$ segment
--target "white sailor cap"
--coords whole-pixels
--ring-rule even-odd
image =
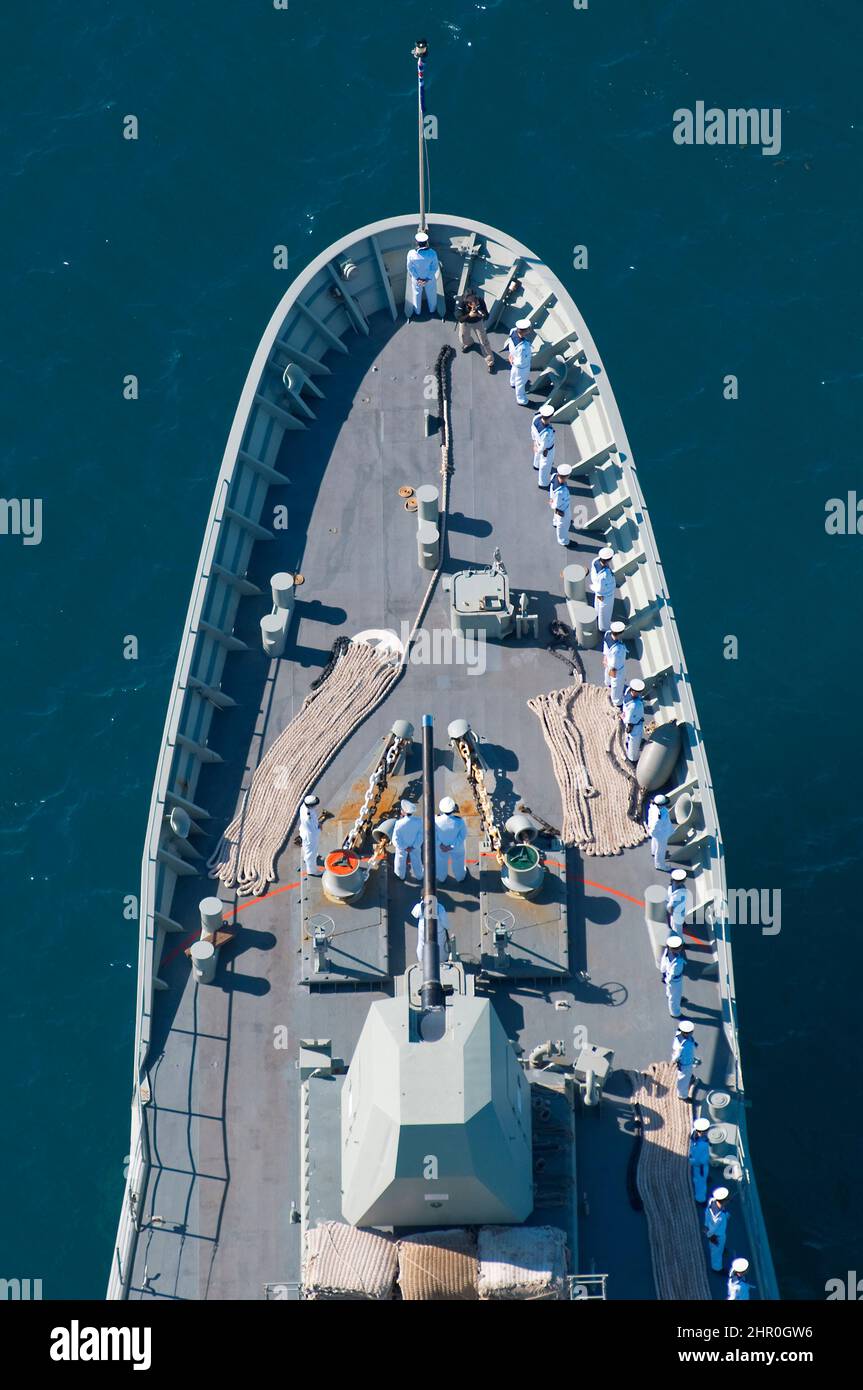
[[[421,901],[413,907],[411,914],[413,918],[419,920],[423,913],[423,905]]]
[[[693,1129],[699,1133],[705,1133],[711,1128],[711,1122],[708,1118],[702,1117],[694,1121]]]
[[[653,799],[654,804],[659,806],[663,806],[667,804],[667,798],[664,794],[659,794],[655,795]]]
[[[674,868],[671,873],[671,879],[675,882],[682,882],[686,880],[687,874],[686,870],[683,868]]]
[[[570,476],[572,472],[572,465],[561,464],[556,467],[556,471],[559,477],[566,478]]]
[[[746,1258],[738,1257],[732,1261],[730,1268],[733,1273],[742,1274],[748,1271],[749,1267],[749,1262]]]
[[[625,629],[626,625],[623,621],[615,620],[610,625],[610,630],[613,635],[618,636],[622,634]]]
[[[691,1020],[683,1019],[678,1025],[678,1032],[687,1034],[691,1034],[694,1030],[694,1024]]]
[[[666,941],[666,947],[670,949],[677,949],[683,945],[683,941],[681,937],[675,934],[669,936]]]
[[[629,689],[637,693],[641,693],[645,688],[645,682],[639,678],[634,678],[629,681]]]
[[[400,802],[400,810],[407,815],[413,814],[416,810],[416,806],[412,801],[405,799]]]
[[[725,1187],[717,1187],[712,1194],[712,1199],[719,1201],[725,1201],[729,1196],[729,1189]]]
[[[550,418],[555,412],[555,407],[547,402],[539,408],[539,415],[544,418]]]
[[[522,331],[531,329],[532,325],[529,318],[522,318],[515,322],[515,328]]]
[[[422,230],[418,230],[415,236],[415,241],[420,244],[427,244],[429,241],[429,237],[428,233]]]
[[[457,805],[453,798],[446,796],[441,799],[439,803],[439,811],[445,814],[449,814],[457,810]]]
[[[598,558],[603,561],[611,561],[614,557],[614,550],[610,547],[603,547],[598,554]]]
[[[304,799],[304,805],[311,807],[319,804],[319,797],[315,795],[307,795]]]

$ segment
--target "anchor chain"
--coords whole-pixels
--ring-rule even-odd
[[[397,764],[399,758],[408,741],[390,734],[390,739],[376,767],[370,776],[369,783],[361,808],[348,834],[342,844],[343,851],[358,851],[367,833],[371,830],[381,798],[387,786],[389,777]],[[378,859],[383,856],[376,853],[373,858]]]
[[[471,788],[482,829],[500,866],[504,864],[501,832],[495,821],[493,806],[486,787],[483,770],[476,759],[470,743],[465,739],[456,740],[456,747],[464,762],[467,779]]]

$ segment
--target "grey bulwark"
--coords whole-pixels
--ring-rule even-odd
[[[398,489],[439,482],[440,434],[427,424],[434,362],[442,344],[457,344],[451,319],[403,320],[405,256],[417,223],[409,215],[376,222],[333,244],[295,279],[273,314],[249,369],[217,478],[184,628],[155,778],[143,860],[130,1159],[109,1280],[109,1298],[256,1299],[301,1279],[300,1039],[329,1039],[333,1056],[351,1061],[372,1003],[393,998],[398,978],[415,957],[415,887],[387,877],[388,980],[324,987],[302,983],[302,944],[297,938],[299,853],[286,843],[271,893],[252,903],[222,891],[232,941],[221,948],[214,984],[196,986],[185,950],[199,933],[198,903],[218,887],[172,837],[168,816],[178,806],[191,817],[190,845],[208,856],[232,815],[259,759],[297,711],[338,637],[413,624],[429,575],[417,567],[415,527]],[[355,777],[395,719],[433,714],[439,739],[438,794],[462,786],[441,734],[456,717],[469,719],[495,777],[495,804],[502,822],[520,799],[550,824],[560,824],[559,794],[529,697],[567,683],[568,671],[547,649],[549,621],[567,618],[561,570],[565,562],[588,563],[603,543],[615,547],[616,615],[627,623],[628,672],[647,681],[649,717],[683,728],[681,755],[666,788],[672,804],[687,808],[671,857],[691,867],[695,901],[717,903],[706,923],[687,923],[686,1013],[694,1019],[702,1059],[696,1108],[713,1088],[728,1093],[735,1178],[728,1249],[749,1255],[759,1297],[776,1297],[776,1282],[749,1158],[721,839],[702,735],[664,575],[630,447],[597,348],[565,287],[528,248],[482,222],[440,214],[428,218],[450,307],[473,242],[469,278],[490,303],[500,367],[490,376],[478,351],[457,355],[452,368],[452,473],[445,575],[488,563],[499,545],[515,596],[527,593],[539,636],[486,643],[483,666],[411,663],[386,700],[329,766],[316,789],[333,814],[349,822],[355,812]],[[480,987],[521,1059],[549,1039],[562,1041],[572,1063],[580,1036],[615,1053],[600,1114],[574,1110],[575,1143],[553,1184],[534,1162],[535,1220],[568,1228],[575,1272],[607,1272],[609,1298],[655,1298],[645,1219],[630,1199],[628,1175],[635,1130],[627,1072],[669,1055],[673,1033],[644,920],[644,890],[658,881],[645,844],[601,860],[566,851],[568,975],[532,981],[493,979]],[[503,356],[506,331],[525,314],[537,327],[536,372],[555,407],[559,458],[574,465],[573,500],[587,505],[589,528],[575,533],[567,556],[555,542],[547,503],[531,470],[530,412],[515,405]],[[441,886],[457,953],[478,960],[483,936],[476,863],[463,884]],[[302,572],[284,656],[271,662],[260,648],[260,618],[271,609],[270,575]],[[439,583],[424,623],[428,632],[449,630],[449,597]],[[585,652],[587,679],[602,681],[599,655]],[[419,780],[416,745],[404,771]],[[276,522],[276,507],[287,508],[287,528]]]

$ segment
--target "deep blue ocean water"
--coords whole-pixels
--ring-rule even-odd
[[[416,206],[413,39],[430,39],[427,109],[439,119],[439,140],[430,143],[432,208],[498,225],[534,249],[572,289],[602,352],[633,446],[677,614],[714,777],[732,887],[782,890],[782,932],[737,931],[734,956],[754,1163],[784,1295],[823,1298],[825,1281],[859,1267],[861,1251],[858,995],[860,991],[860,582],[863,536],[825,533],[825,503],[863,485],[860,457],[860,59],[863,13],[857,0],[590,0],[585,12],[562,0],[446,0],[441,4],[292,0],[284,13],[263,1],[47,3],[5,14],[0,108],[4,115],[2,374],[3,496],[44,499],[42,544],[1,535],[2,622],[0,866],[5,890],[0,1277],[42,1278],[45,1298],[103,1296],[128,1152],[137,924],[123,919],[124,895],[136,893],[146,815],[173,665],[217,467],[247,367],[276,300],[308,259],[354,227]],[[671,113],[696,104],[782,109],[782,151],[771,159],[753,148],[676,146]],[[272,268],[275,243],[289,246],[289,275]],[[140,376],[140,400],[123,401],[125,374]],[[725,374],[739,376],[739,401],[722,399]],[[574,245],[589,247],[589,270],[571,269]],[[139,140],[122,140],[124,115],[139,117]],[[124,637],[138,638],[139,660],[123,660]],[[722,657],[727,634],[739,638],[738,660]]]

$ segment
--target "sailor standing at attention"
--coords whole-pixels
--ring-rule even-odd
[[[665,988],[669,1011],[672,1018],[679,1019],[680,1015],[685,958],[683,952],[683,940],[679,935],[668,936],[660,963],[660,971]]]
[[[749,1261],[741,1257],[733,1260],[730,1267],[730,1272],[727,1285],[727,1301],[750,1300],[752,1286],[744,1279],[749,1267]]]
[[[436,872],[438,881],[450,875],[459,883],[464,879],[466,874],[465,853],[467,831],[464,820],[458,813],[458,806],[451,797],[443,797],[439,803],[439,814],[435,816],[436,860]]]
[[[407,271],[411,280],[412,290],[411,301],[413,314],[421,311],[423,292],[425,293],[430,313],[434,313],[437,306],[437,295],[436,278],[439,266],[437,254],[429,245],[429,236],[427,232],[420,230],[415,235],[415,247],[407,252]]]
[[[626,648],[622,640],[622,635],[626,625],[621,621],[613,621],[605,632],[603,640],[603,664],[605,672],[604,682],[609,694],[609,699],[618,710],[622,707],[624,691],[624,671],[627,655]]]
[[[531,434],[533,446],[533,468],[538,471],[538,486],[543,490],[549,487],[554,469],[555,439],[555,431],[550,422],[555,408],[546,402],[534,416],[531,423]]]
[[[667,890],[666,905],[668,927],[671,932],[681,933],[683,928],[688,904],[688,892],[685,886],[687,875],[686,869],[679,867],[671,870],[671,881]]]
[[[710,1162],[710,1147],[707,1135],[711,1122],[706,1118],[698,1118],[694,1123],[690,1138],[689,1161],[693,1185],[694,1200],[699,1205],[705,1204],[707,1199],[707,1184]]]
[[[680,1099],[688,1101],[694,1067],[699,1064],[696,1057],[697,1045],[694,1039],[694,1025],[689,1019],[680,1021],[673,1043],[671,1061],[677,1064],[677,1094]]]
[[[724,1204],[729,1196],[729,1189],[717,1186],[705,1208],[704,1219],[704,1230],[710,1249],[711,1268],[715,1272],[722,1271],[728,1220],[728,1213]]]
[[[317,860],[317,852],[320,835],[320,824],[316,808],[319,804],[319,798],[314,795],[308,795],[304,799],[300,809],[300,835],[302,850],[303,866],[307,875],[318,875]]]
[[[625,744],[625,753],[628,760],[633,763],[638,761],[643,736],[644,714],[643,693],[645,686],[643,680],[636,678],[631,680],[624,693],[620,716],[624,728]]]
[[[654,860],[654,867],[659,871],[667,871],[666,851],[669,839],[673,829],[668,812],[666,795],[659,794],[653,797],[647,813],[646,826],[650,839],[650,845]]]
[[[560,545],[568,548],[571,520],[571,501],[568,480],[572,470],[570,465],[560,464],[553,473],[549,487],[549,501],[557,540]]]
[[[507,347],[510,365],[510,385],[516,392],[516,400],[519,405],[525,406],[529,405],[525,389],[530,369],[532,350],[530,339],[533,327],[527,318],[518,320],[509,335]]]
[[[610,547],[603,547],[590,565],[589,585],[594,595],[594,607],[597,615],[598,631],[604,633],[610,630],[616,587],[616,582],[611,567],[611,563],[614,557],[614,550]]]
[[[446,910],[440,902],[437,902],[437,938],[441,962],[446,958],[446,954],[448,935],[448,919]],[[425,939],[425,922],[422,902],[418,902],[412,910],[412,914],[418,925],[417,958],[422,963],[423,946]]]
[[[400,804],[400,816],[393,830],[392,841],[394,848],[394,873],[399,879],[404,880],[409,869],[415,879],[422,880],[423,874],[422,849],[423,839],[423,830],[422,823],[416,815],[416,805],[408,800],[402,800]]]

